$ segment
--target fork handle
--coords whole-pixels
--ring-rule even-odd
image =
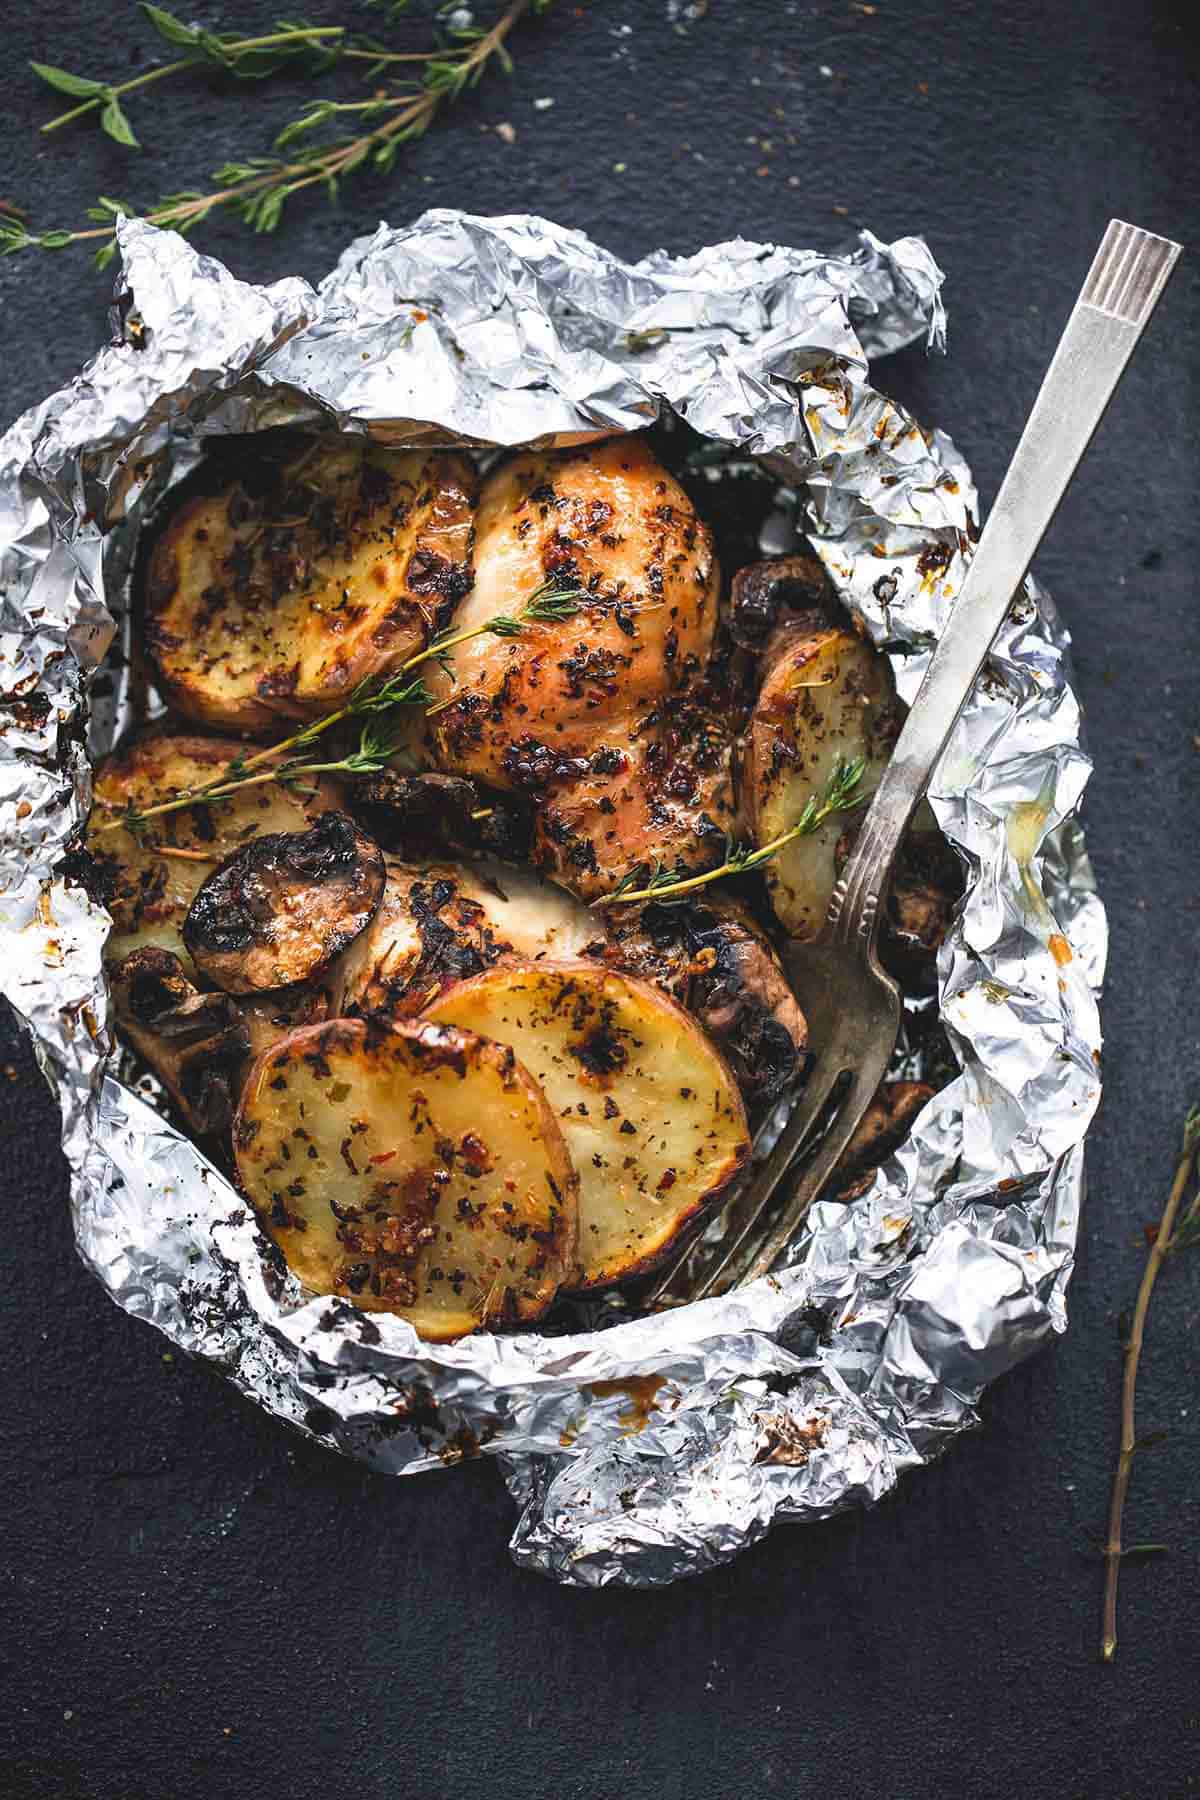
[[[1179,254],[1181,246],[1114,219],[1108,227],[1049,368],[924,679],[831,898],[826,923],[826,938],[850,944],[858,937],[873,943],[880,900],[887,887],[896,851],[1017,590],[1096,429]]]

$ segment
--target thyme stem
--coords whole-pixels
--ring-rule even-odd
[[[530,595],[515,615],[498,614],[464,631],[438,637],[404,662],[378,687],[362,682],[339,709],[304,726],[280,742],[236,759],[201,787],[183,790],[171,799],[143,809],[116,809],[114,802],[101,801],[119,814],[96,829],[100,832],[141,826],[150,818],[223,798],[244,788],[304,773],[326,771],[348,767],[346,763],[286,765],[251,775],[264,764],[308,744],[347,718],[378,713],[403,705],[428,703],[431,697],[420,681],[404,685],[403,678],[411,671],[432,658],[441,661],[453,647],[488,633],[505,637],[519,635],[527,623],[554,621],[572,617],[590,597],[584,590],[559,590],[548,581]]]
[[[865,770],[865,760],[857,758],[849,762],[839,761],[828,779],[820,800],[811,795],[797,823],[754,851],[733,845],[720,865],[689,878],[674,880],[662,871],[654,872],[646,886],[629,890],[622,883],[612,893],[591,902],[597,908],[676,896],[690,892],[730,875],[749,871],[767,862],[788,844],[814,832],[832,815],[857,808],[867,797],[858,792]]]
[[[183,70],[199,66],[195,57],[185,57],[108,88],[103,92],[92,96],[67,112],[49,121],[40,128],[41,134],[48,134],[102,105],[112,96],[118,96],[151,84]],[[305,27],[232,42],[223,46],[229,55],[236,56],[249,50],[274,47],[284,43],[341,37],[345,35],[345,26]]]
[[[1120,1448],[1111,1494],[1107,1540],[1104,1555],[1106,1565],[1101,1652],[1103,1662],[1113,1662],[1117,1644],[1116,1616],[1119,1572],[1122,1559],[1122,1522],[1136,1448],[1135,1405],[1137,1379],[1147,1315],[1156,1280],[1170,1248],[1176,1218],[1190,1179],[1195,1172],[1200,1141],[1200,1108],[1190,1112],[1185,1123],[1181,1157],[1140,1284],[1132,1325],[1124,1354]]]

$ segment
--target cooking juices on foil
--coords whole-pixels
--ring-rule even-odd
[[[1032,584],[1016,602],[931,787],[932,813],[969,868],[966,898],[939,956],[938,997],[911,1001],[894,1074],[944,1083],[874,1180],[813,1209],[784,1274],[723,1298],[640,1318],[610,1298],[584,1296],[549,1328],[428,1344],[403,1319],[305,1295],[272,1257],[230,1182],[144,1098],[116,1081],[101,956],[109,920],[72,877],[68,856],[90,804],[87,687],[118,626],[121,649],[96,681],[89,750],[106,751],[140,699],[127,602],[140,531],[161,499],[225,438],[284,425],[365,435],[391,447],[561,445],[678,416],[697,437],[689,454],[730,569],[809,543],[911,701],[970,552],[974,496],[969,473],[947,438],[924,432],[868,384],[866,357],[942,333],[939,271],[921,240],[863,240],[844,257],[736,243],[625,265],[578,235],[534,218],[485,220],[443,210],[353,244],[318,292],[295,280],[255,290],[171,235],[126,222],[115,345],[0,440],[0,647],[7,668],[0,762],[5,983],[61,1101],[80,1252],[120,1304],[221,1366],[260,1403],[339,1449],[397,1474],[494,1453],[521,1509],[512,1551],[519,1562],[575,1584],[659,1584],[728,1558],[779,1519],[812,1519],[877,1497],[971,1422],[981,1388],[1061,1328],[1083,1183],[1082,1138],[1099,1097],[1096,1008],[1106,932],[1074,814],[1088,774],[1057,616]]]

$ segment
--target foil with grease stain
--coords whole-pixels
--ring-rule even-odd
[[[938,1013],[957,1067],[869,1189],[848,1205],[816,1205],[779,1275],[728,1296],[640,1319],[620,1299],[579,1310],[558,1330],[424,1345],[404,1321],[305,1295],[270,1255],[239,1195],[140,1091],[118,1081],[101,960],[109,919],[59,867],[90,807],[91,765],[130,715],[128,592],[139,527],[215,438],[292,423],[366,434],[389,444],[447,441],[477,448],[575,443],[676,413],[713,444],[716,457],[770,471],[764,542],[774,552],[808,534],[843,599],[892,659],[901,693],[911,700],[971,555],[975,502],[969,470],[943,433],[927,433],[869,383],[867,357],[942,335],[941,274],[923,241],[862,239],[843,256],[737,242],[625,264],[576,233],[528,216],[487,220],[439,210],[354,243],[318,291],[299,280],[252,288],[174,235],[125,221],[113,344],[0,440],[0,972],[61,1104],[79,1252],[120,1305],[219,1367],[267,1410],[382,1471],[407,1474],[481,1454],[498,1458],[521,1512],[511,1548],[518,1563],[576,1585],[661,1584],[724,1562],[780,1520],[808,1521],[876,1500],[972,1422],[982,1388],[1062,1329],[1083,1187],[1083,1137],[1099,1099],[1097,1011],[1107,933],[1075,815],[1088,774],[1063,630],[1047,598],[1031,585],[1015,604],[930,788],[933,811],[970,871],[965,902],[940,958]],[[895,1067],[919,1074],[930,1002],[912,1004]],[[117,633],[114,656],[90,709],[88,691]]]

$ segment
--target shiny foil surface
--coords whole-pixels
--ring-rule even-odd
[[[1100,1098],[1098,991],[1107,933],[1075,815],[1088,775],[1064,632],[1047,597],[1031,584],[1016,601],[930,788],[932,809],[969,868],[966,897],[940,957],[937,1008],[959,1070],[922,1112],[908,1141],[852,1204],[818,1203],[779,1274],[728,1296],[642,1318],[595,1302],[572,1329],[425,1345],[404,1320],[305,1294],[265,1259],[255,1221],[227,1179],[138,1091],[119,1082],[101,961],[109,917],[57,869],[89,811],[92,756],[105,750],[127,717],[121,665],[90,686],[127,619],[129,569],[140,523],[216,435],[307,423],[405,444],[437,440],[475,447],[575,443],[675,413],[734,459],[758,458],[779,486],[762,545],[773,552],[809,536],[844,600],[891,658],[901,695],[911,701],[970,557],[976,500],[969,472],[948,437],[924,431],[870,384],[867,359],[915,341],[942,345],[941,274],[923,241],[862,239],[841,256],[738,242],[624,264],[577,233],[529,216],[485,219],[443,209],[353,243],[323,285],[248,286],[178,236],[125,221],[112,343],[0,440],[0,976],[60,1101],[80,1254],[121,1306],[216,1365],[264,1408],[387,1473],[412,1473],[480,1454],[498,1457],[520,1512],[511,1550],[518,1563],[574,1585],[660,1585],[727,1560],[771,1527],[873,1502],[972,1423],[982,1388],[1062,1329],[1083,1187],[1083,1137]],[[922,1066],[904,1033],[896,1069]]]

